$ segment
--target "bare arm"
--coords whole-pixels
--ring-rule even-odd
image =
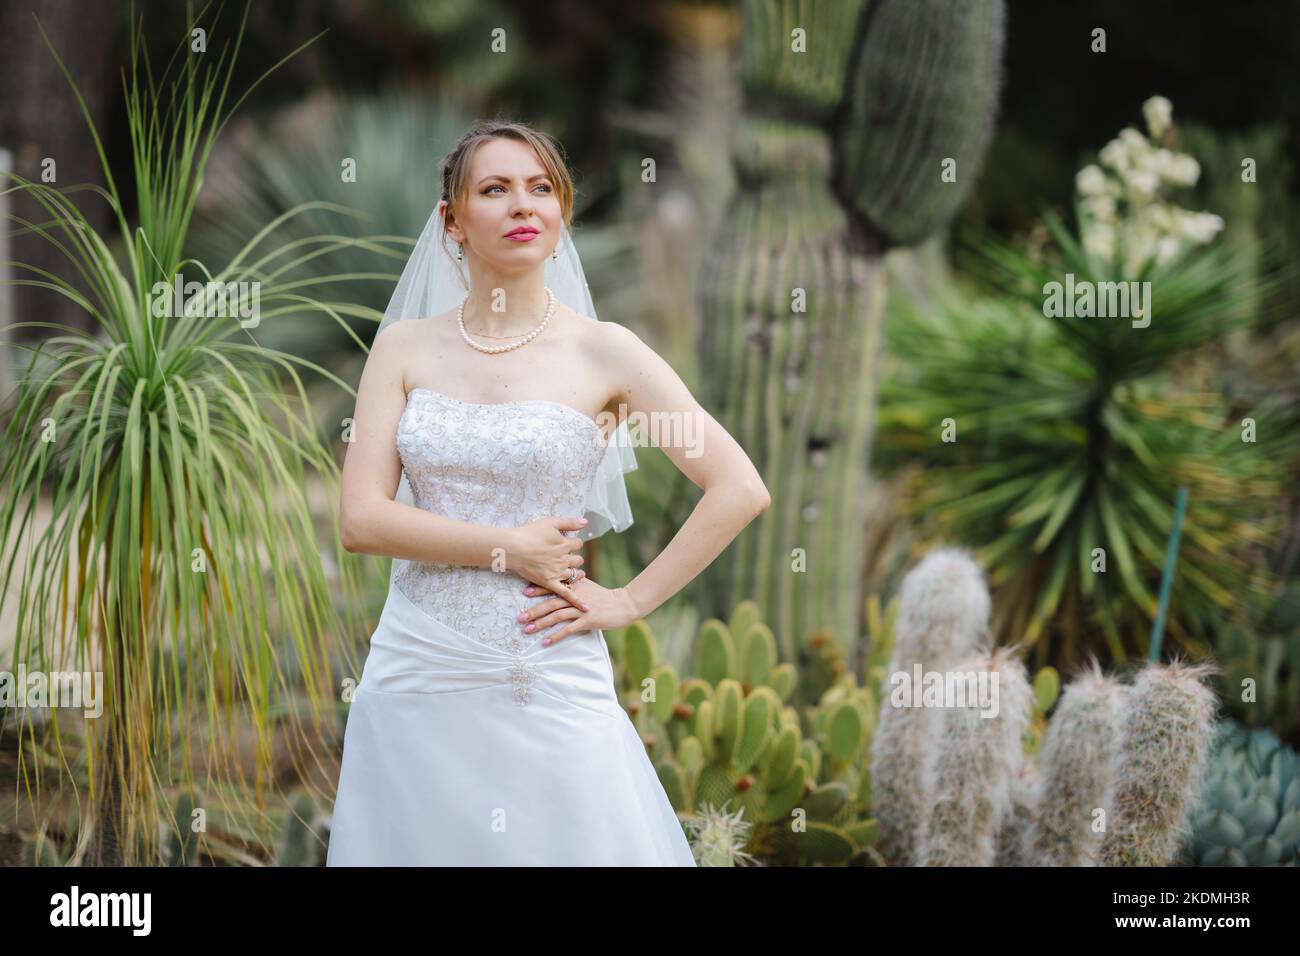
[[[705,493],[665,549],[625,588],[642,618],[678,592],[712,562],[743,529],[770,504],[770,496],[757,470],[739,444],[695,399],[675,371],[631,330],[612,322],[607,324],[611,346],[608,358],[619,377],[618,399],[634,425],[639,421],[646,438],[664,451],[680,471]]]
[[[345,550],[419,561],[482,567],[493,567],[495,549],[503,549],[506,556],[514,555],[511,536],[514,529],[498,528],[437,515],[394,500],[400,482],[402,466],[395,445],[396,425],[407,403],[402,360],[406,338],[419,331],[419,322],[396,322],[375,338],[359,383],[354,416],[353,440],[348,446],[341,475],[340,517]]]

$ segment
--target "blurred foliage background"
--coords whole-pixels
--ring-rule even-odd
[[[946,314],[954,324],[938,334],[951,345],[974,342],[945,368],[954,374],[993,355],[1036,355],[1042,343],[987,272],[990,243],[1031,255],[1050,241],[1046,216],[1073,222],[1076,173],[1123,127],[1140,125],[1142,103],[1155,93],[1172,100],[1180,150],[1197,158],[1203,173],[1182,204],[1223,217],[1220,245],[1236,257],[1245,317],[1210,337],[1168,345],[1160,382],[1136,384],[1132,402],[1214,415],[1231,424],[1269,403],[1273,484],[1266,495],[1224,488],[1232,519],[1219,526],[1234,574],[1181,595],[1194,613],[1171,623],[1183,650],[1224,660],[1228,692],[1241,674],[1266,675],[1272,707],[1228,705],[1245,724],[1266,723],[1294,743],[1300,730],[1300,546],[1299,443],[1300,276],[1284,267],[1300,253],[1300,60],[1294,56],[1300,3],[1253,0],[1232,5],[1096,0],[1066,5],[1009,0],[998,121],[977,181],[954,223],[919,246],[890,253],[882,422],[873,444],[862,593],[890,594],[904,569],[939,538],[1003,551],[1023,546],[999,514],[947,515],[920,487],[939,450],[917,439],[924,426],[890,414],[891,401],[941,407],[969,384],[923,362],[926,323]],[[417,235],[436,197],[437,161],[474,118],[500,115],[526,120],[559,138],[577,181],[576,238],[600,315],[635,329],[702,395],[700,262],[721,233],[738,189],[730,145],[742,99],[737,76],[743,32],[742,3],[699,0],[525,3],[520,0],[282,0],[253,4],[240,56],[240,76],[254,78],[312,35],[321,37],[284,65],[244,106],[218,142],[199,199],[188,254],[220,263],[276,215],[305,200],[323,200],[351,208],[353,215],[319,209],[284,234]],[[35,26],[33,7],[86,95],[127,198],[133,185],[118,71],[127,59],[129,5],[15,1],[0,6],[0,142],[17,171],[38,175],[42,157],[58,156],[63,183],[96,178],[91,143]],[[598,581],[623,584],[664,547],[698,495],[657,450],[639,449],[640,469],[627,477],[637,524],[593,543],[587,566]],[[308,357],[355,384],[374,326],[285,316],[256,330],[259,341]],[[1117,631],[1092,630],[1077,602],[1054,608],[1037,642],[1038,665],[1074,666],[1089,651],[1118,662],[1143,648]],[[403,260],[351,251],[320,258],[319,274],[373,274],[318,294],[383,308]],[[662,658],[683,667],[702,619],[725,613],[686,593],[651,616]],[[150,49],[169,49],[186,23],[185,5],[162,0],[137,3]],[[0,303],[14,317],[43,313],[90,330],[87,320],[43,289],[15,288]],[[318,429],[336,441],[353,397],[324,380],[311,384]],[[10,241],[9,257],[56,269],[59,259],[27,236]],[[1242,156],[1258,160],[1258,183],[1239,188]],[[387,582],[377,558],[372,567],[376,610]],[[340,181],[340,162],[356,159],[358,182]],[[1149,607],[1134,610],[1133,634],[1150,625]],[[1153,516],[1151,540],[1168,533],[1168,516]],[[1106,53],[1089,49],[1095,28],[1107,31]],[[505,55],[489,49],[497,28],[508,37]],[[656,182],[640,177],[645,157],[656,159]],[[973,451],[986,459],[1003,448],[991,442]],[[1145,587],[1159,582],[1159,563],[1144,574]],[[1198,567],[1214,576],[1213,546]],[[1032,576],[1018,590],[1051,586]],[[1265,529],[1242,537],[1232,523]],[[1009,628],[1024,619],[1003,607]]]

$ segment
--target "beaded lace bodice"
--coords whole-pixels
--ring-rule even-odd
[[[604,436],[595,421],[575,408],[545,399],[498,403],[467,403],[420,387],[408,391],[407,405],[396,427],[396,445],[417,507],[443,516],[498,527],[514,527],[548,516],[583,516],[586,499],[605,452]],[[517,656],[545,632],[525,633],[517,619],[523,609],[551,596],[524,596],[525,580],[513,573],[488,568],[408,561],[393,580],[411,602],[437,620],[466,635]]]

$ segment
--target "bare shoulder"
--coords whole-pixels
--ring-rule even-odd
[[[394,321],[377,333],[371,344],[366,362],[366,369],[385,378],[396,378],[405,385],[407,360],[417,340],[417,335],[427,329],[420,321]]]
[[[591,325],[586,334],[590,353],[594,359],[611,368],[625,368],[629,362],[634,362],[643,355],[648,346],[630,329],[614,321],[583,318]]]

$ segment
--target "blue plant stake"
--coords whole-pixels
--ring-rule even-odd
[[[1188,494],[1187,488],[1183,486],[1178,490],[1173,526],[1167,550],[1159,596],[1157,617],[1154,623],[1149,644],[1148,662],[1154,663],[1158,661],[1179,543]]]

